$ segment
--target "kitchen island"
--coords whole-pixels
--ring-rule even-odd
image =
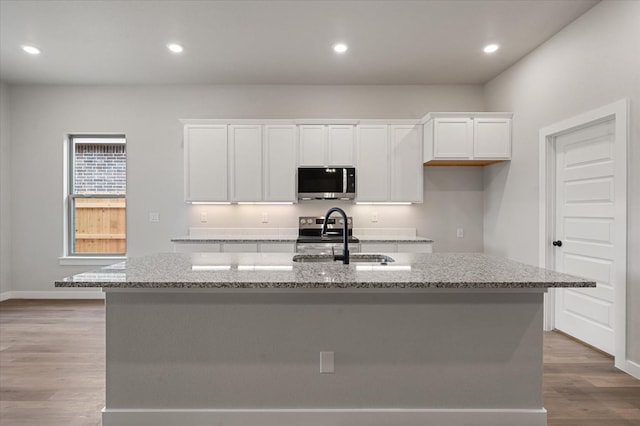
[[[130,425],[279,425],[407,425],[546,426],[546,413],[542,404],[542,308],[544,291],[550,287],[594,287],[595,282],[481,254],[417,254],[393,253],[394,263],[296,263],[290,254],[264,253],[168,253],[127,260],[123,263],[55,282],[57,287],[102,287],[106,294],[106,406],[103,413],[103,426]]]

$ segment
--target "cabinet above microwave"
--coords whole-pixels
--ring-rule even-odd
[[[355,147],[355,130],[356,126],[349,124],[322,125],[320,124],[304,124],[299,126],[299,166],[330,166],[334,165],[345,166],[354,166],[355,157],[354,153]]]

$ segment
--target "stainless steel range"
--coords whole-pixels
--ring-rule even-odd
[[[324,254],[341,253],[343,242],[343,219],[334,217],[328,218],[327,233],[325,236],[321,236],[322,225],[324,220],[324,216],[316,216],[312,217],[299,217],[299,234],[296,243],[296,252],[310,254]],[[352,236],[353,222],[352,216],[347,218],[349,242],[349,251],[353,253],[360,253],[360,248],[359,240]]]

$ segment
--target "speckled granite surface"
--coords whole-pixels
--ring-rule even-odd
[[[255,236],[251,235],[244,235],[240,236],[221,236],[215,237],[191,236],[187,236],[172,238],[170,242],[179,243],[183,243],[187,244],[192,243],[292,243],[296,242],[297,236],[282,236],[276,235],[272,236],[264,235]]]
[[[213,237],[187,236],[172,238],[170,242],[177,243],[182,243],[186,244],[193,243],[259,243],[261,242],[284,243],[296,242],[297,236],[258,236],[246,235],[244,236],[223,236]],[[418,244],[429,243],[433,243],[432,239],[421,237],[392,237],[382,236],[378,237],[374,236],[358,237],[360,242],[371,243],[414,243]]]
[[[78,274],[55,282],[56,287],[153,288],[274,289],[417,289],[440,288],[504,288],[595,287],[595,282],[586,279],[546,270],[497,257],[472,253],[448,254],[444,253],[428,254],[390,253],[395,261],[387,264],[354,262],[347,266],[339,262],[323,263],[298,263],[292,261],[292,254],[274,253],[164,253],[132,259],[91,272]]]

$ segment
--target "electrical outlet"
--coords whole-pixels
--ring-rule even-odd
[[[463,238],[464,236],[464,232],[463,228],[457,228],[457,238]]]
[[[374,222],[378,222],[378,214],[377,212],[373,212],[371,216],[371,221]]]
[[[152,222],[159,222],[160,220],[159,212],[149,212],[149,221]]]
[[[208,216],[206,212],[201,212],[200,215],[200,221],[201,223],[205,223],[208,222]]]
[[[263,212],[262,214],[262,218],[261,222],[264,223],[268,223],[269,221],[269,216],[267,212]]]

